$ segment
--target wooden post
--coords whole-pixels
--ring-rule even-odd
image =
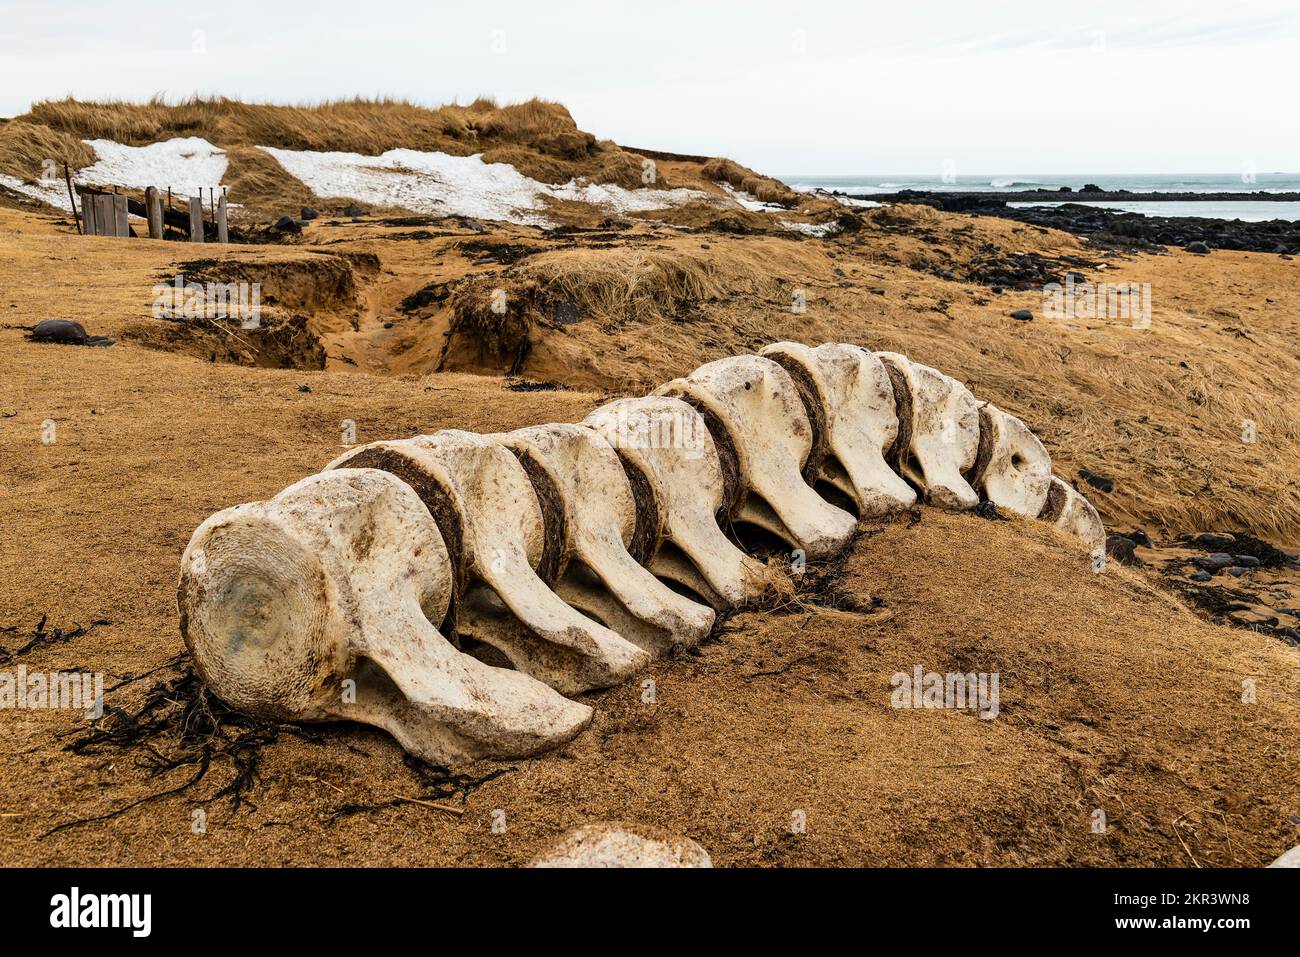
[[[229,244],[228,234],[227,217],[227,201],[224,194],[217,200],[216,215],[217,241],[223,244]]]
[[[112,199],[114,218],[114,235],[119,237],[126,238],[130,236],[130,230],[128,216],[128,197],[123,194],[113,194]]]
[[[84,223],[84,234],[93,236],[96,232],[95,207],[93,195],[85,192],[80,193],[82,201],[82,207]]]
[[[84,234],[82,226],[81,219],[78,214],[78,207],[74,195],[70,176],[70,172],[68,164],[65,159],[64,163],[65,181],[67,186],[69,197],[79,234]]]
[[[110,237],[115,235],[114,215],[111,194],[102,193],[95,195],[97,235]]]
[[[151,186],[146,189],[145,198],[149,237],[153,239],[163,239],[163,219],[160,195],[155,187]]]
[[[190,228],[191,235],[190,241],[196,243],[204,243],[203,205],[201,196],[191,196],[189,202]]]

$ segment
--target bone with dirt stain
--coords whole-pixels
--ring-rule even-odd
[[[987,459],[978,464],[969,481],[976,487],[982,489],[989,501],[1021,517],[1036,518],[1045,505],[1051,480],[1051,457],[1042,443],[1020,419],[988,403],[980,408],[982,438],[987,434],[989,449]]]
[[[900,432],[893,387],[884,364],[872,352],[851,344],[829,343],[813,348],[793,341],[768,345],[761,354],[779,363],[786,371],[801,370],[824,411],[826,452],[818,476],[851,498],[862,517],[878,516],[916,503],[916,492],[885,462],[885,455],[893,446]]]
[[[370,448],[401,455],[447,494],[461,529],[466,590],[459,600],[457,632],[493,647],[523,671],[567,694],[620,683],[648,662],[649,655],[627,639],[566,605],[536,573],[545,549],[545,526],[541,507],[524,467],[508,449],[487,437],[454,429],[406,440],[372,443],[336,459],[326,469],[344,467]]]
[[[900,450],[899,464],[903,477],[919,490],[927,503],[950,509],[969,509],[979,504],[979,496],[963,476],[976,465],[980,439],[980,421],[976,399],[963,384],[939,371],[895,353],[879,352],[878,356],[904,384],[910,399],[911,410],[908,448]]]
[[[736,520],[747,522],[775,534],[813,559],[826,559],[838,553],[848,542],[857,526],[856,517],[822,499],[806,482],[801,470],[813,451],[813,431],[793,378],[777,363],[760,355],[726,357],[703,365],[685,378],[675,379],[657,389],[655,394],[679,398],[711,411],[737,451],[741,493],[732,514]]]
[[[648,564],[653,574],[685,585],[716,608],[735,607],[758,599],[781,582],[780,573],[744,553],[722,533],[717,516],[725,501],[725,479],[716,446],[701,414],[682,400],[664,396],[616,400],[590,413],[582,423],[599,432],[631,467],[646,475],[661,525],[657,538],[662,542]]]
[[[564,518],[556,591],[567,603],[602,622],[651,653],[664,654],[676,645],[695,646],[711,631],[715,612],[674,592],[634,560],[628,550],[636,528],[636,503],[626,471],[616,451],[600,433],[582,425],[548,424],[492,436],[545,474],[561,499]]]
[[[455,649],[431,623],[444,616],[453,587],[451,564],[436,523],[411,487],[387,473],[369,469],[341,469],[305,478],[268,501],[237,506],[218,512],[198,527],[183,555],[178,592],[182,635],[201,676],[218,697],[234,707],[272,718],[300,721],[351,720],[384,728],[409,752],[433,763],[524,756],[559,746],[588,725],[593,712],[523,673],[489,666]]]

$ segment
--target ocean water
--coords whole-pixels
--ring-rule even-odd
[[[779,177],[798,190],[823,189],[864,196],[908,189],[952,192],[995,193],[1041,190],[1054,191],[1065,185],[1077,192],[1084,184],[1094,184],[1108,191],[1127,189],[1133,192],[1265,193],[1300,192],[1300,173],[1258,172],[1246,170],[1235,173],[1203,174],[988,174],[959,176],[896,174],[841,176],[791,175]],[[1261,221],[1276,219],[1300,221],[1300,202],[1215,202],[1144,202],[1117,200],[1085,204],[1149,215],[1184,216]]]

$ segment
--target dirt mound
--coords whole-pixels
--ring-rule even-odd
[[[173,272],[159,277],[153,321],[128,326],[122,336],[152,347],[179,352],[214,361],[269,368],[325,369],[328,335],[357,330],[361,307],[357,275],[376,275],[379,261],[373,254],[353,253],[341,255],[312,254],[298,259],[259,260],[234,258],[197,260],[180,263]]]

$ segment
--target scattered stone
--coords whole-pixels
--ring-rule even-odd
[[[275,231],[291,233],[296,235],[301,233],[302,227],[297,221],[286,215],[281,217],[272,225],[271,229]]]
[[[353,218],[360,217],[365,215],[365,210],[355,203],[353,204],[349,204],[345,209],[343,214],[344,216]]]
[[[711,856],[697,843],[685,837],[667,836],[642,828],[637,829],[656,835],[652,837],[642,836],[620,825],[598,824],[572,830],[533,861],[530,866],[542,868],[712,868]]]
[[[570,300],[564,300],[556,303],[554,317],[557,324],[561,326],[565,326],[575,324],[581,320],[581,316],[576,303]]]
[[[1200,241],[1195,241],[1187,244],[1184,248],[1184,251],[1202,255],[1210,253],[1211,250],[1207,243]]]
[[[394,324],[392,321],[387,321],[383,323],[383,329],[389,329],[393,328]]]
[[[1096,489],[1106,493],[1111,493],[1114,489],[1114,480],[1092,472],[1086,469],[1079,469],[1078,474],[1079,478],[1083,479],[1087,484]]]
[[[300,385],[297,390],[298,392],[303,393],[311,393],[312,389],[307,385]]]
[[[111,346],[115,340],[104,337],[89,335],[80,323],[72,320],[54,319],[41,321],[31,329],[28,339],[34,342],[39,342],[93,346]]]
[[[318,218],[318,212],[309,206],[302,206],[300,213],[300,219],[304,221],[310,221]]]
[[[1098,192],[1105,192],[1102,188],[1094,184],[1084,184],[1079,192],[1089,193]]]
[[[1259,558],[1251,555],[1234,555],[1236,565],[1246,568],[1254,568],[1259,567],[1261,563]]]
[[[1247,573],[1249,569],[1239,566],[1234,565],[1227,568],[1227,572],[1234,577],[1241,577]]]
[[[1208,571],[1200,570],[1188,576],[1190,580],[1197,582],[1207,582],[1212,580],[1212,576]]]
[[[1205,547],[1219,549],[1229,547],[1234,544],[1235,540],[1233,536],[1221,533],[1205,533],[1198,535],[1195,539],[1196,543]]]
[[[1129,538],[1123,535],[1113,534],[1106,538],[1106,555],[1123,565],[1138,566],[1144,564],[1134,553],[1135,543]]]
[[[1020,309],[1010,313],[1011,318],[1021,321],[1032,321],[1034,317],[1032,311],[1028,309]]]
[[[1147,533],[1142,529],[1136,529],[1127,533],[1118,533],[1132,541],[1135,545],[1149,548],[1153,546],[1153,542]]]
[[[1214,553],[1207,555],[1193,557],[1192,562],[1196,567],[1212,571],[1216,571],[1233,566],[1236,561],[1232,555],[1224,553]]]

